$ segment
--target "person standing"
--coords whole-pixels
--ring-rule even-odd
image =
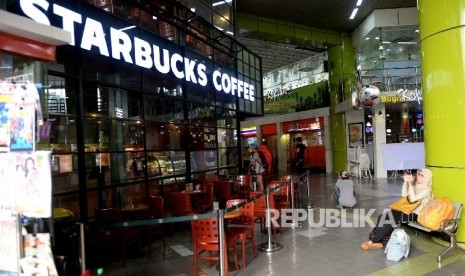
[[[299,176],[303,174],[304,172],[304,159],[306,150],[306,146],[302,143],[302,137],[297,137],[296,140],[297,141],[296,148],[296,156],[293,162],[293,164],[294,170],[298,172]]]
[[[260,155],[258,151],[258,146],[254,143],[251,148],[252,148],[252,156],[251,171],[255,176],[257,180],[257,184],[260,190],[264,190],[263,183],[263,178],[262,176],[265,171],[265,170],[262,164]]]
[[[249,173],[250,169],[250,150],[248,146],[246,146],[243,151],[242,154],[242,155],[243,173],[245,174]]]

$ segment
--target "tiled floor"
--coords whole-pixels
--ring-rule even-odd
[[[377,209],[371,217],[374,221],[378,214],[395,199],[400,196],[401,178],[375,179],[355,179],[358,204],[352,209],[345,209],[345,225],[341,226],[337,221],[328,221],[327,218],[339,211],[329,199],[330,192],[336,180],[336,176],[325,174],[311,174],[310,189],[310,204],[303,200],[304,206],[315,205],[314,209],[302,209],[310,212],[312,224],[307,219],[299,228],[290,228],[282,234],[278,234],[278,242],[284,246],[280,250],[270,253],[259,252],[257,257],[253,258],[251,247],[247,248],[247,267],[230,273],[230,275],[387,275],[465,275],[465,253],[456,250],[446,256],[441,265],[437,264],[436,257],[445,247],[435,242],[426,234],[420,234],[417,238],[412,230],[406,229],[412,239],[409,257],[396,262],[386,260],[383,250],[363,251],[359,245],[365,241],[371,228],[360,215],[362,210],[366,213],[371,209]],[[178,231],[166,237],[167,246],[164,250],[161,241],[154,242],[151,257],[131,258],[124,269],[118,261],[101,264],[104,269],[104,275],[192,275],[192,243],[189,231]],[[200,260],[197,275],[220,275],[215,267],[209,268],[206,262]],[[268,242],[266,234],[256,231],[256,238],[259,244]],[[326,220],[318,225],[324,213]],[[306,195],[306,190],[301,191]]]

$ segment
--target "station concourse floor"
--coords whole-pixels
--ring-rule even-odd
[[[326,224],[322,226],[312,225],[307,220],[300,227],[290,228],[277,235],[277,242],[284,246],[279,250],[271,253],[257,252],[257,257],[253,258],[251,246],[247,246],[247,266],[237,271],[228,272],[231,275],[342,275],[465,275],[465,252],[456,250],[448,254],[439,265],[435,258],[446,247],[430,239],[429,235],[422,233],[417,237],[414,231],[405,228],[411,239],[410,255],[398,262],[388,261],[383,249],[365,251],[360,248],[361,243],[367,240],[371,227],[366,223],[355,223],[353,214],[363,208],[366,214],[369,209],[376,208],[371,218],[376,223],[376,218],[391,202],[400,197],[402,178],[398,176],[397,178],[372,179],[354,179],[357,204],[354,208],[344,209],[347,214],[347,222],[354,227],[331,226]],[[160,240],[156,240],[152,245],[152,256],[134,257],[128,258],[125,269],[117,259],[105,263],[100,266],[104,269],[103,275],[127,276],[164,275],[174,276],[191,275],[193,265],[192,244],[189,230],[179,230],[165,235],[166,246],[165,250]],[[319,223],[320,211],[338,210],[330,200],[330,194],[337,177],[333,174],[311,173],[310,182],[310,204],[303,199],[304,211],[314,212],[312,222]],[[206,261],[199,260],[197,275],[220,275],[215,266],[209,268]],[[257,245],[268,241],[266,234],[260,232],[258,223],[256,226],[256,239]],[[238,250],[239,263],[241,263],[241,250],[239,245]],[[315,205],[314,209],[307,209],[308,205]],[[306,195],[306,190],[300,190]]]

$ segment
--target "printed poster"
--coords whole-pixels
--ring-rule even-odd
[[[39,95],[36,86],[31,83],[22,83],[0,82],[0,152],[17,151],[33,151],[35,148],[35,128],[36,110],[40,110]],[[41,114],[39,111],[37,114]]]
[[[7,184],[13,188],[14,193],[13,197],[12,208],[14,212],[21,213],[29,217],[52,217],[52,182],[50,162],[51,158],[51,151],[37,151],[29,153],[11,152],[7,154],[10,164],[10,171],[15,175],[10,179],[14,179],[14,183]]]

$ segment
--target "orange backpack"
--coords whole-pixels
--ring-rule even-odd
[[[440,229],[441,222],[445,219],[452,219],[454,212],[454,206],[450,199],[443,197],[445,198],[437,198],[430,201],[420,212],[418,216],[418,223],[425,227],[429,228],[436,231]]]

